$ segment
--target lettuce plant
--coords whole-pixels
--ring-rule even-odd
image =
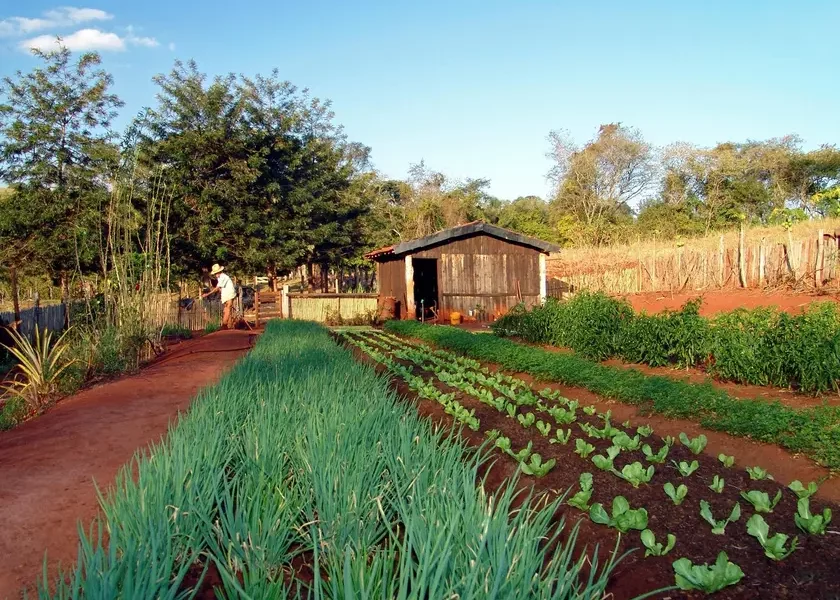
[[[611,445],[607,450],[607,456],[600,455],[596,455],[591,458],[596,467],[605,471],[609,471],[614,469],[614,460],[620,453],[620,448]]]
[[[643,437],[649,437],[654,432],[653,428],[649,425],[644,425],[637,428],[637,434]]]
[[[676,536],[669,533],[667,535],[667,541],[664,546],[661,542],[657,543],[654,534],[650,529],[644,529],[641,534],[641,540],[646,549],[645,553],[645,557],[652,556],[663,556],[670,552],[673,548],[676,542]]]
[[[519,451],[511,454],[511,456],[520,462],[526,461],[531,454],[533,445],[532,442],[528,442],[527,446]]]
[[[512,403],[508,403],[505,405],[505,409],[507,413],[510,418],[514,418],[516,416],[517,410],[517,406]]]
[[[580,438],[576,438],[576,448],[575,452],[585,459],[595,450],[595,447],[591,444]]]
[[[588,503],[591,498],[593,487],[593,480],[592,473],[581,473],[579,480],[580,486],[580,490],[571,497],[566,503],[583,511],[589,511],[589,505]]]
[[[504,452],[510,453],[511,449],[511,442],[508,437],[499,435],[495,440],[495,446]]]
[[[769,526],[761,515],[755,514],[747,521],[747,530],[748,534],[756,538],[764,549],[767,557],[777,561],[785,559],[797,549],[798,543],[798,537],[794,536],[789,547],[785,549],[789,536],[782,533],[777,533],[771,537],[769,534]]]
[[[538,453],[531,454],[527,463],[523,461],[520,465],[521,470],[527,475],[532,475],[537,477],[541,477],[548,473],[556,464],[556,459],[551,459],[547,461],[543,462],[541,455]]]
[[[756,490],[752,490],[748,492],[741,492],[741,497],[752,504],[755,510],[759,513],[771,513],[782,497],[782,491],[779,490],[771,502],[769,495],[765,492]]]
[[[673,437],[674,436],[666,436],[663,440],[663,441],[667,446],[671,447],[674,445],[675,441]]]
[[[737,583],[743,578],[744,574],[740,567],[729,561],[726,552],[720,552],[714,565],[693,565],[689,559],[685,558],[679,559],[673,563],[676,583],[681,590],[699,590],[710,594]]]
[[[587,406],[583,407],[583,410],[585,414],[591,416],[595,414],[596,412],[596,407],[592,405]]]
[[[639,461],[627,465],[622,468],[620,475],[623,479],[629,482],[634,488],[638,488],[641,483],[649,483],[654,474],[654,468],[651,464],[646,470]]]
[[[731,468],[734,464],[735,460],[735,456],[729,456],[722,453],[718,454],[718,459],[722,464],[725,468]]]
[[[566,410],[561,407],[552,407],[547,410],[547,412],[555,421],[559,425],[566,425],[575,422],[576,418],[575,412],[570,410]]]
[[[536,418],[533,412],[527,412],[529,413],[517,415],[518,422],[525,428],[529,428],[536,422]]]
[[[541,421],[543,420],[538,420],[536,423],[537,430],[544,436],[548,436],[551,430],[551,425],[548,423]]]
[[[612,438],[613,445],[617,446],[623,450],[629,451],[638,450],[641,444],[641,436],[638,434],[632,438],[625,432],[621,432]]]
[[[693,473],[699,468],[699,464],[697,460],[692,461],[690,464],[685,461],[681,461],[678,463],[672,460],[671,462],[675,465],[682,476],[687,477]]]
[[[628,419],[622,423],[622,426],[627,429],[631,428],[631,421]]]
[[[653,453],[650,444],[646,444],[641,448],[648,462],[659,464],[664,463],[665,460],[669,451],[669,446],[666,444],[663,445],[657,453]]]
[[[740,504],[736,502],[728,518],[724,520],[716,520],[712,514],[709,503],[702,499],[700,502],[701,509],[700,513],[702,518],[710,524],[712,528],[712,533],[716,535],[724,535],[726,527],[729,523],[739,521],[741,514]]]
[[[672,501],[676,505],[680,505],[687,495],[688,489],[686,485],[682,484],[675,488],[674,484],[667,482],[664,486],[664,490],[666,494]]]
[[[679,438],[681,443],[688,448],[695,455],[699,454],[707,446],[707,440],[706,436],[702,434],[695,438],[690,438],[684,433],[680,433]]]
[[[590,508],[590,518],[593,522],[610,526],[615,528],[625,533],[631,529],[643,530],[647,528],[648,520],[647,510],[643,508],[631,509],[628,500],[622,496],[618,496],[614,498],[612,506],[612,516],[607,513],[602,504],[598,503],[593,504]]]
[[[826,528],[832,517],[832,511],[828,508],[824,508],[822,515],[812,515],[809,506],[810,501],[808,497],[803,497],[798,500],[797,507],[797,513],[795,516],[795,522],[798,528],[807,533],[814,535],[821,535],[825,534]]]
[[[571,428],[565,430],[565,431],[558,427],[555,431],[555,437],[549,439],[549,443],[554,444],[560,444],[564,445],[568,443],[571,435]]]
[[[760,467],[756,466],[757,467],[747,467],[746,470],[749,475],[751,480],[764,480],[766,479],[773,480],[773,477],[764,469]]]
[[[810,482],[806,488],[799,480],[794,480],[788,487],[799,499],[812,497],[817,491],[819,486],[817,482]]]
[[[708,487],[717,493],[721,493],[724,487],[725,480],[717,475],[715,475],[712,483]]]

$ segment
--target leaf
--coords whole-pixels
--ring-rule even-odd
[[[665,492],[675,505],[680,505],[684,500],[687,495],[688,490],[687,485],[681,484],[676,489],[673,484],[668,481],[664,486]]]
[[[815,482],[810,482],[807,488],[798,480],[793,480],[788,488],[795,493],[798,498],[808,498],[814,495],[818,490],[818,484]]]
[[[718,457],[719,461],[726,467],[729,468],[733,466],[735,461],[734,456],[728,456],[721,453]]]
[[[587,458],[596,448],[591,444],[582,439],[578,438],[576,441],[576,448],[575,452],[583,458]]]
[[[610,525],[612,521],[601,503],[594,503],[590,508],[590,519],[594,522],[599,524]]]
[[[689,559],[685,558],[678,559],[673,564],[676,585],[683,590],[699,590],[708,593],[713,593],[738,582],[743,578],[744,574],[740,567],[729,561],[725,552],[720,552],[714,565],[693,565]]]

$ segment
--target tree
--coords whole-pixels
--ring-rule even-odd
[[[618,123],[601,125],[597,136],[582,147],[577,146],[566,131],[554,131],[548,136],[553,148],[548,156],[555,162],[548,176],[555,184],[555,196],[552,202],[554,210],[559,213],[572,215],[582,223],[582,242],[601,243],[609,240],[609,231],[620,222],[626,222],[631,212],[631,205],[649,192],[656,175],[656,166],[652,147],[645,142],[638,130],[625,127]]]
[[[110,125],[122,103],[117,96],[111,93],[112,77],[99,67],[101,61],[98,53],[84,53],[73,63],[71,52],[63,45],[56,50],[47,52],[35,49],[33,53],[45,64],[28,73],[17,72],[15,76],[3,78],[0,108],[0,178],[12,186],[15,193],[0,205],[0,244],[5,249],[3,259],[15,270],[25,264],[45,269],[52,275],[61,278],[65,291],[68,271],[86,272],[94,269],[101,224],[100,203],[107,192],[106,183],[118,160]]]

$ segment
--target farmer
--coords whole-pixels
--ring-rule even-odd
[[[232,329],[234,325],[233,320],[233,301],[236,296],[236,292],[234,284],[230,277],[224,272],[224,268],[217,264],[213,264],[210,275],[217,278],[217,283],[215,287],[208,292],[202,295],[203,299],[217,292],[221,292],[221,301],[223,305],[222,327]]]

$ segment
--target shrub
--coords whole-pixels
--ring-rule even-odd
[[[221,323],[218,321],[211,321],[205,325],[204,332],[206,334],[210,334],[220,330],[221,328]]]
[[[17,359],[17,370],[20,376],[12,379],[4,388],[14,396],[22,397],[32,411],[40,411],[46,402],[50,401],[57,392],[59,378],[70,362],[63,356],[69,347],[63,336],[53,342],[51,332],[47,330],[42,331],[36,327],[32,341],[15,330],[8,330],[15,344],[5,348]]]
[[[186,327],[176,324],[172,324],[166,323],[161,330],[161,337],[175,337],[183,339],[190,339],[192,336],[192,331]]]

